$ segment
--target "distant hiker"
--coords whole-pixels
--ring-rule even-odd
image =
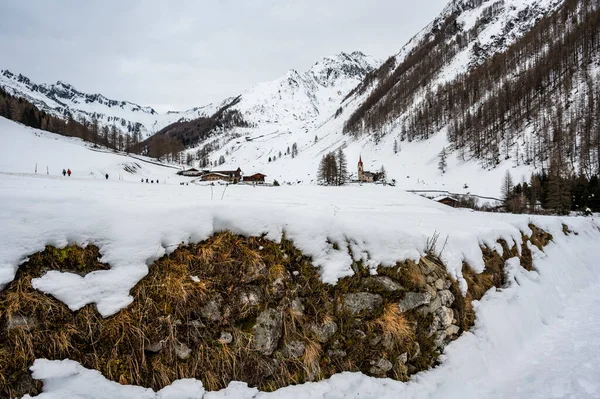
[[[72,173],[70,169],[68,169],[67,172],[68,176],[70,177]]]
[[[65,169],[63,169],[62,172],[63,176],[66,176],[66,172],[67,173]]]
[[[109,176],[108,174],[108,172],[105,176],[108,181]]]
[[[147,177],[146,179],[146,183],[148,183],[149,182]]]
[[[153,184],[154,182],[154,180],[152,180],[149,182]]]
[[[142,177],[141,180],[142,184],[144,181],[144,179]]]

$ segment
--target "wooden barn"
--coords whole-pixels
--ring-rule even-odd
[[[245,182],[255,184],[264,184],[266,175],[261,173],[255,173],[255,174],[243,177],[243,182]]]
[[[458,199],[455,198],[447,195],[442,195],[432,199],[435,201],[451,207],[456,207],[458,203]]]

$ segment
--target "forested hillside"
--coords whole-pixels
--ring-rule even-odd
[[[83,118],[80,122],[74,119],[73,115],[67,112],[62,118],[39,109],[25,98],[13,96],[0,87],[0,116],[23,124],[27,126],[70,137],[77,137],[94,144],[96,146],[101,146],[121,151],[140,153],[142,148],[140,144],[142,136],[139,130],[132,133],[122,133],[114,124],[110,129],[107,125],[101,126],[95,117],[91,122]]]
[[[447,82],[432,86],[432,77],[451,57],[463,49],[465,38],[478,29],[478,24],[464,34],[455,35],[457,14],[450,15],[440,26],[432,38],[426,37],[375,89],[346,122],[345,131],[354,135],[377,134],[390,124],[401,125],[400,140],[427,139],[430,135],[447,127],[449,141],[465,161],[473,157],[492,168],[503,159],[514,158],[515,162],[531,164],[543,172],[556,169],[566,174],[583,174],[588,177],[597,174],[600,166],[600,84],[598,78],[600,12],[598,2],[589,0],[567,0],[561,7],[545,16],[527,33],[506,50],[487,58],[482,54],[482,62]],[[491,18],[505,3],[499,0],[484,10],[481,19]],[[474,43],[473,52],[486,53]]]

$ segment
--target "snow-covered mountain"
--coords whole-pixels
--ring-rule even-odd
[[[153,134],[165,126],[180,120],[189,120],[204,116],[209,116],[215,111],[216,105],[209,104],[205,106],[193,108],[182,112],[172,111],[162,114],[157,113],[152,107],[139,105],[128,101],[120,101],[109,99],[101,94],[90,94],[79,91],[70,84],[60,81],[54,84],[37,84],[21,74],[15,74],[7,70],[1,70],[0,75],[0,84],[9,94],[27,99],[39,109],[54,116],[66,118],[70,113],[76,120],[84,119],[91,122],[95,117],[101,126],[106,125],[110,126],[114,125],[123,132],[133,132],[137,126],[144,136]]]
[[[293,69],[280,78],[273,81],[259,84],[242,94],[241,101],[235,108],[242,112],[244,119],[253,124],[295,124],[299,122],[315,122],[319,117],[328,116],[339,107],[343,98],[370,72],[380,65],[380,61],[366,55],[361,52],[356,51],[349,54],[343,52],[331,57],[327,57],[314,64],[308,71],[301,73]]]
[[[561,7],[563,0],[453,0],[441,11],[440,15],[377,69],[365,74],[355,89],[351,88],[359,79],[347,79],[348,85],[319,84],[319,97],[315,98],[310,89],[315,79],[332,76],[327,60],[314,66],[309,72],[302,74],[292,71],[279,80],[257,86],[243,96],[238,108],[254,126],[249,128],[234,128],[213,136],[201,144],[217,150],[211,153],[210,160],[213,164],[223,156],[226,166],[239,166],[248,172],[260,171],[279,181],[315,181],[318,162],[325,153],[344,147],[352,173],[361,154],[367,170],[385,166],[389,177],[396,179],[400,185],[410,189],[438,189],[498,196],[501,176],[510,168],[519,179],[532,173],[533,166],[504,159],[482,179],[481,171],[485,171],[477,160],[469,160],[455,152],[449,155],[447,172],[443,175],[438,169],[437,156],[442,149],[450,146],[445,126],[439,126],[422,141],[402,140],[402,124],[408,116],[406,110],[427,100],[427,92],[476,68],[494,56],[506,50],[526,34],[546,15]],[[396,116],[382,118],[376,129],[366,129],[365,133],[355,134],[348,127],[353,115],[362,108],[381,104],[390,90],[402,86],[404,91],[384,104],[383,110],[388,113],[399,110]],[[286,151],[295,142],[300,153],[293,158]],[[381,91],[381,98],[373,100],[371,94]],[[355,126],[367,125],[364,119],[358,119]],[[398,79],[385,81],[391,76]]]
[[[200,138],[202,142],[190,151],[194,153],[212,153],[211,157],[219,158],[221,154],[215,151],[230,142],[235,143],[244,135],[253,152],[251,159],[256,160],[273,155],[271,146],[274,140],[280,143],[274,154],[286,151],[288,146],[304,137],[314,138],[314,132],[337,112],[345,97],[370,73],[380,65],[380,61],[361,52],[357,51],[350,53],[342,53],[317,61],[308,71],[302,72],[292,69],[276,80],[258,84],[234,98],[227,99],[221,103],[230,112],[243,119],[243,123],[234,123],[226,128],[215,118],[215,123],[201,123],[175,124],[162,130],[155,138],[165,135],[178,138],[195,142]],[[258,144],[258,152],[254,152],[254,144]],[[228,159],[229,150],[223,150],[226,154]]]

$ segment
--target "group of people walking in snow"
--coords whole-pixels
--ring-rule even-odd
[[[70,169],[65,170],[64,168],[62,171],[63,176],[69,175],[68,176],[70,177],[72,173]],[[106,172],[105,177],[108,181],[109,176],[108,172],[107,174]]]

